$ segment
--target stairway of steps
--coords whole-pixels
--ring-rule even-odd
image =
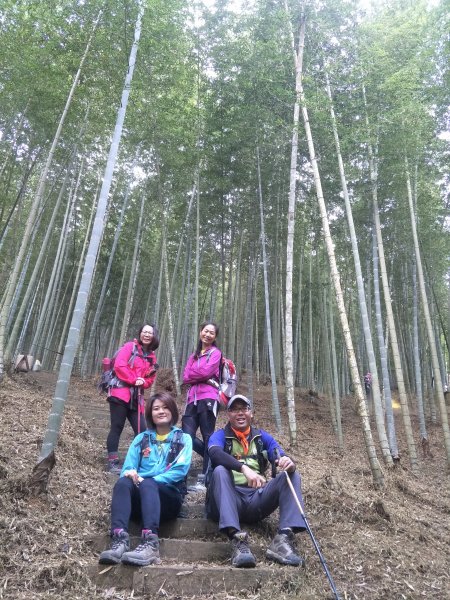
[[[230,543],[218,534],[217,524],[198,516],[197,505],[187,505],[187,517],[160,524],[160,550],[161,564],[144,567],[135,567],[127,565],[108,566],[96,565],[91,566],[90,575],[99,587],[106,589],[113,587],[120,589],[133,590],[137,593],[148,595],[175,595],[183,598],[196,595],[208,598],[219,592],[236,593],[255,593],[273,576],[273,567],[268,569],[264,562],[263,557],[257,548],[253,549],[260,563],[256,569],[233,569],[230,564]],[[90,538],[89,543],[96,556],[108,546],[110,536],[106,535]],[[138,545],[140,540],[140,531],[135,523],[130,528],[130,544],[132,548]]]
[[[218,532],[217,524],[204,517],[204,493],[188,492],[178,519],[160,525],[160,548],[161,564],[144,567],[135,567],[127,565],[107,566],[94,562],[89,569],[91,578],[100,589],[134,590],[135,595],[166,597],[173,596],[184,598],[195,596],[212,599],[216,594],[231,594],[243,597],[257,593],[267,584],[276,582],[277,588],[286,591],[296,589],[295,597],[299,597],[302,576],[298,569],[272,564],[264,558],[265,548],[252,544],[251,548],[257,559],[257,568],[239,569],[231,567],[230,559],[231,549],[229,541]],[[103,395],[88,400],[72,395],[69,400],[70,404],[77,407],[78,413],[86,422],[93,437],[104,443],[109,429],[109,407]],[[86,541],[96,557],[109,545],[109,537],[106,531],[104,535],[94,536]],[[122,460],[133,437],[131,427],[127,423],[122,434],[119,455]],[[139,544],[140,530],[137,524],[131,523],[129,531],[132,549]],[[188,479],[188,485],[195,483],[198,471],[195,458]],[[250,535],[263,531],[269,543],[269,536],[263,526],[249,526]],[[111,490],[117,477],[110,474]]]
[[[91,435],[101,443],[105,448],[105,466],[106,464],[106,440],[109,430],[110,425],[109,406],[105,396],[100,394],[93,399],[90,397],[89,402],[83,401],[73,397],[68,400],[73,407],[76,403],[78,413],[85,421],[89,428]],[[133,432],[131,427],[127,421],[121,436],[119,448],[119,456],[123,459],[133,438]]]

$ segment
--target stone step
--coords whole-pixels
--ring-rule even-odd
[[[160,529],[159,533],[161,538],[182,539],[194,539],[208,538],[210,541],[214,536],[220,541],[226,540],[218,531],[218,527],[217,523],[203,517],[197,518],[180,518],[160,523]],[[128,529],[130,536],[138,538],[141,533],[141,525],[131,520]],[[99,546],[96,541],[94,544],[96,549],[103,550],[109,539],[107,535],[103,536],[99,536]],[[193,505],[196,509],[198,505]],[[190,507],[186,507],[188,512]]]
[[[164,538],[184,538],[188,539],[215,536],[219,535],[218,532],[218,524],[206,518],[180,518],[165,522],[160,524],[160,535]],[[189,506],[185,508],[189,511]]]
[[[174,561],[178,563],[192,563],[205,562],[224,563],[228,561],[230,557],[230,543],[221,541],[208,541],[181,539],[173,539],[160,537],[160,555],[162,559],[167,560]],[[109,547],[110,539],[108,535],[92,536],[87,542],[95,554],[98,555],[105,549]],[[140,544],[140,537],[131,535],[130,538],[130,545],[132,549],[136,547]]]
[[[101,419],[109,422],[110,415],[108,406],[103,407],[99,406],[97,407],[92,406],[79,409],[79,413],[86,419]]]
[[[100,428],[105,427],[109,427],[110,422],[110,418],[109,411],[105,411],[95,410],[97,411],[90,410],[88,411],[84,410],[80,410],[79,414],[86,422],[90,426],[95,426]]]
[[[194,504],[192,504],[185,502],[182,506],[180,513],[180,517],[184,519],[190,519],[188,518],[196,519],[200,519],[205,517],[205,507],[203,502]]]
[[[100,397],[94,400],[91,398],[70,398],[68,402],[70,406],[76,406],[80,412],[94,410],[104,410],[109,412],[109,404],[106,400],[106,398]]]
[[[298,571],[288,567],[267,565],[251,569],[239,569],[228,566],[182,565],[153,565],[146,567],[136,567],[121,565],[111,567],[98,565],[90,570],[90,577],[101,589],[108,589],[115,588],[125,590],[134,590],[134,594],[141,594],[147,597],[163,597],[172,595],[182,598],[197,596],[208,598],[220,593],[232,593],[236,595],[258,592],[265,584],[276,579],[285,588],[289,588],[292,584],[293,578],[297,575],[295,582],[296,590],[301,591],[301,580],[298,576]],[[297,598],[303,597],[298,593]]]
[[[94,427],[100,429],[109,428],[110,424],[110,419],[109,414],[105,413],[103,414],[99,412],[85,412],[80,410],[78,414],[80,415],[89,427]]]
[[[160,524],[160,538],[183,539],[208,539],[215,538],[220,541],[227,538],[218,532],[218,523],[206,518],[204,514],[204,506],[196,504],[183,504],[180,517]],[[245,530],[256,532],[262,535],[270,535],[267,530],[266,524],[258,522],[253,524],[248,524],[242,523]],[[128,529],[131,536],[138,538],[141,533],[141,524],[131,520]],[[103,536],[98,536],[102,538],[102,544],[108,543],[103,540]],[[108,535],[104,539],[109,540]],[[98,546],[101,550],[105,548]]]
[[[86,420],[86,423],[92,436],[96,439],[100,441],[106,441],[106,439],[110,429],[110,422],[108,421],[101,422],[92,420],[93,421]],[[128,448],[129,444],[134,436],[131,428],[126,422],[124,429],[120,438],[120,444]]]
[[[120,441],[118,450],[120,461],[124,459],[131,443],[133,439],[131,432],[130,431],[130,436],[126,435],[122,435]],[[106,449],[106,442],[109,430],[108,428],[103,431],[103,435],[93,435],[92,430],[91,433],[92,437],[99,441],[104,447],[105,454],[104,456],[106,461],[107,452]]]

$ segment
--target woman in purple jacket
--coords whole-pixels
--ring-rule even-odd
[[[109,471],[115,474],[119,474],[121,469],[119,464],[118,451],[120,437],[127,419],[132,426],[135,436],[146,429],[143,407],[139,411],[139,396],[142,396],[143,405],[143,390],[150,388],[156,377],[156,371],[158,367],[154,351],[159,347],[159,334],[155,325],[144,324],[139,331],[137,338],[124,344],[118,351],[114,359],[114,369],[115,377],[112,385],[109,389],[107,400],[109,404],[111,425],[107,440],[108,461]]]
[[[194,450],[203,457],[202,477],[200,476],[196,487],[201,490],[208,465],[208,454],[206,450],[209,438],[214,431],[218,407],[218,388],[219,368],[222,354],[216,344],[216,339],[219,333],[219,327],[214,322],[203,322],[200,327],[199,340],[195,352],[189,357],[183,373],[183,383],[190,386],[187,395],[187,402],[184,414],[182,418],[182,430],[192,436]],[[196,432],[199,427],[201,431],[203,442],[196,437]]]

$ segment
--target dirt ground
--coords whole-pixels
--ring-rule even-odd
[[[303,480],[303,489],[309,522],[342,598],[350,600],[450,599],[449,571],[450,557],[450,502],[449,473],[446,463],[442,427],[429,425],[430,456],[420,456],[417,422],[413,418],[420,459],[420,472],[417,478],[411,472],[402,433],[401,416],[396,414],[399,446],[403,454],[400,464],[391,471],[384,467],[385,487],[381,491],[374,488],[364,447],[361,428],[350,397],[343,400],[344,451],[339,451],[332,431],[328,400],[296,390],[296,401],[298,441],[294,448],[289,445],[286,418],[278,438],[287,452],[297,461]],[[107,532],[111,484],[104,470],[104,441],[93,439],[84,420],[78,415],[74,404],[66,408],[47,496],[34,497],[30,494],[29,477],[37,458],[54,392],[53,378],[38,373],[6,377],[0,388],[0,496],[1,500],[0,527],[3,542],[0,547],[0,598],[126,599],[137,596],[127,592],[96,589],[86,567],[95,564],[97,559],[87,541],[90,536]],[[308,566],[296,575],[302,578],[302,594],[296,594],[295,579],[288,589],[266,588],[248,598],[331,598],[330,588],[308,534],[300,534],[299,546]],[[271,406],[271,386],[254,389],[255,423],[275,434]],[[94,383],[73,378],[70,392],[88,399],[98,396]],[[280,388],[280,403],[285,414],[284,401]]]

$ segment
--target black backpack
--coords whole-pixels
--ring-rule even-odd
[[[112,358],[105,357],[102,361],[103,372],[97,385],[99,392],[109,394],[109,390],[113,387],[124,387],[127,385],[118,378],[114,370],[114,365],[116,357],[120,349],[114,353]],[[139,354],[139,350],[137,344],[133,342],[133,348],[127,364],[133,367],[135,359]],[[144,356],[143,356],[156,371],[160,366],[156,363],[153,364],[153,358]]]
[[[251,436],[255,443],[257,452],[256,456],[252,455],[248,455],[249,457],[257,459],[259,465],[260,473],[264,474],[269,464],[267,453],[263,446],[262,438],[259,429],[251,429]],[[232,438],[226,437],[224,449],[225,452],[231,455],[232,451]]]

